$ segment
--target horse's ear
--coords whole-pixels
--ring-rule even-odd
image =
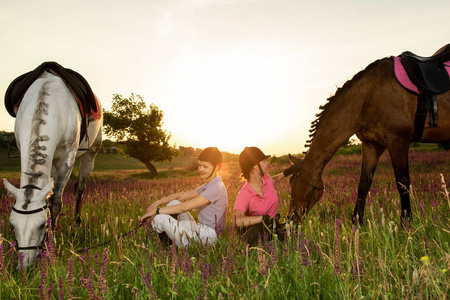
[[[18,189],[7,181],[7,179],[3,178],[3,182],[6,190],[8,194],[9,195],[10,195],[17,199],[18,197],[17,198],[19,190],[20,189]]]
[[[292,164],[300,164],[302,161],[302,159],[297,158],[293,156],[290,154],[288,154],[289,160]]]
[[[54,180],[52,177],[51,179],[47,185],[40,191],[40,198],[46,199],[46,198],[52,194],[52,192]]]

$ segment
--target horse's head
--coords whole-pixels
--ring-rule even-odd
[[[47,222],[49,215],[49,208],[47,203],[47,199],[51,194],[53,183],[52,179],[42,190],[36,189],[30,194],[25,187],[19,189],[12,185],[5,179],[3,179],[4,185],[9,195],[13,196],[15,199],[10,216],[9,221],[14,229],[19,255],[23,255],[23,263],[25,268],[35,261],[40,253],[40,249],[44,246],[44,242],[47,230]],[[18,266],[20,268],[20,260]]]
[[[320,177],[317,182],[313,182],[311,176],[306,173],[302,167],[303,160],[295,157],[289,154],[289,159],[292,164],[284,173],[288,176],[292,174],[290,179],[291,191],[291,201],[289,214],[293,220],[299,222],[318,201],[321,197],[323,193],[323,184]]]

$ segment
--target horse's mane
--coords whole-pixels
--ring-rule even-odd
[[[49,140],[48,136],[40,135],[40,132],[42,125],[46,125],[46,121],[44,118],[48,113],[48,108],[49,104],[45,102],[45,98],[49,95],[46,83],[44,83],[39,93],[31,127],[31,132],[29,150],[28,171],[24,173],[30,176],[28,185],[35,185],[38,179],[43,175],[43,171],[36,171],[36,166],[45,164],[46,162],[47,155],[41,152],[46,150],[46,147],[39,144],[40,142]],[[23,206],[25,210],[30,202],[33,189],[28,187],[25,190],[26,201]]]
[[[322,117],[327,113],[327,109],[332,105],[334,100],[339,96],[345,92],[353,87],[355,83],[361,78],[369,71],[378,66],[383,61],[390,58],[382,58],[384,59],[379,59],[375,61],[370,64],[364,69],[359,72],[353,76],[353,78],[344,83],[344,85],[336,90],[335,94],[329,97],[326,104],[319,106],[320,112],[315,115],[316,119],[311,123],[310,136],[309,134],[310,140],[306,141],[305,148],[309,148],[315,136],[320,124]],[[306,153],[309,149],[308,149],[302,153]]]

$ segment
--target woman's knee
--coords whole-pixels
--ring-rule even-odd
[[[177,205],[175,204],[180,204],[181,202],[180,201],[175,199],[175,200],[170,201],[167,205],[168,206]]]

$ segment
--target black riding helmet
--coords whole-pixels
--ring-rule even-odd
[[[201,153],[198,158],[199,161],[204,161],[208,162],[212,164],[215,169],[217,165],[220,167],[216,170],[220,170],[223,160],[222,154],[221,153],[218,149],[217,147],[206,147]],[[214,169],[213,172],[214,174]]]
[[[260,165],[260,162],[270,157],[270,155],[265,155],[259,148],[255,147],[245,147],[243,151],[240,154],[239,158],[239,162],[242,172],[242,176],[247,179],[249,178],[249,173],[251,169],[253,166],[258,165],[259,168],[261,173],[261,176],[264,176],[262,169]]]

